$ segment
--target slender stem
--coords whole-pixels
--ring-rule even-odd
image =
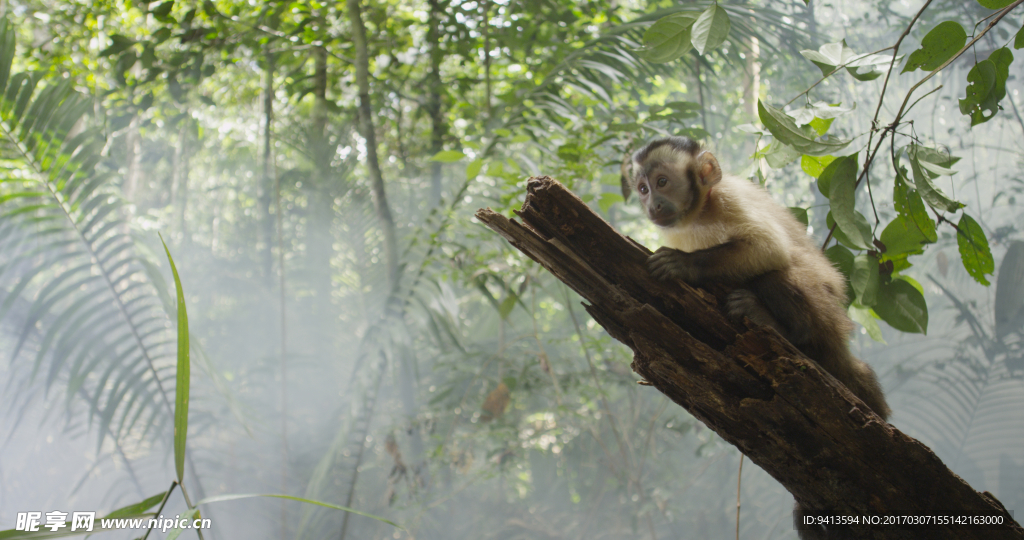
[[[741,485],[742,471],[745,454],[740,453],[740,457],[738,470],[737,487],[736,510],[736,540],[739,540],[740,536],[740,522],[741,500]]]
[[[798,98],[809,93],[814,88],[821,83],[846,67],[851,63],[869,56],[877,54],[893,48],[892,46],[869,53],[856,56],[850,59],[845,63],[838,66],[833,70],[827,74],[824,75],[809,87],[792,98],[786,105],[787,106],[793,103]]]
[[[953,56],[913,86],[908,92],[896,116],[895,124],[899,122],[910,98],[914,91],[940,71],[957,59],[985,35],[1007,14],[1016,7],[1021,4],[1024,0],[1016,0],[1014,3],[1008,6],[998,13],[982,32],[975,37]]]

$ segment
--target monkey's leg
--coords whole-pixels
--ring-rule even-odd
[[[786,330],[772,315],[752,291],[747,289],[736,289],[727,295],[726,304],[726,311],[729,317],[736,321],[741,321],[745,316],[758,325],[773,327],[779,334],[785,336]]]
[[[774,271],[763,274],[752,279],[745,285],[752,293],[762,310],[766,311],[775,324],[768,324],[750,316],[753,321],[773,327],[790,342],[802,350],[814,338],[815,322],[812,317],[820,311],[816,306],[812,306],[804,291],[798,286],[791,283],[785,271]]]

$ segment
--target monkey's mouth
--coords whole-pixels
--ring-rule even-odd
[[[679,221],[680,217],[677,212],[662,212],[657,214],[649,214],[649,219],[656,225],[660,227],[670,227]]]

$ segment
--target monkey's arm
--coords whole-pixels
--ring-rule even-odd
[[[691,284],[700,284],[710,281],[720,281],[738,283],[768,272],[786,267],[789,263],[789,254],[783,247],[771,242],[756,241],[745,238],[738,238],[704,249],[688,252],[668,247],[659,248],[647,261],[647,266],[653,277],[660,280],[679,279]]]

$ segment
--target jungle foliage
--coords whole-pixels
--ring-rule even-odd
[[[894,423],[923,440],[976,488],[994,491],[1008,507],[1024,500],[1017,449],[1024,440],[1021,332],[1024,314],[1019,197],[1024,188],[1024,125],[1017,107],[1022,69],[1013,54],[1024,46],[1021,0],[828,3],[740,0],[679,4],[669,2],[448,0],[243,1],[20,0],[6,3],[0,39],[0,348],[7,360],[3,397],[13,439],[31,410],[58,410],[69,440],[90,442],[92,469],[47,491],[88,491],[97,507],[122,507],[115,515],[201,511],[221,524],[213,537],[404,538],[666,537],[684,529],[702,538],[729,535],[736,525],[736,452],[663,397],[636,385],[626,351],[589,319],[573,293],[472,219],[475,208],[516,209],[530,174],[556,176],[625,233],[651,246],[655,236],[619,191],[619,165],[628,153],[656,135],[686,135],[712,145],[727,169],[763,184],[803,221],[849,280],[849,314],[864,328],[855,339],[861,355],[872,361],[895,405]],[[763,473],[743,471],[743,537],[791,537],[786,499]],[[280,507],[253,500],[209,512],[205,503],[234,500],[251,491],[279,496]],[[401,528],[337,509],[383,515]],[[99,476],[110,489],[90,488]]]

